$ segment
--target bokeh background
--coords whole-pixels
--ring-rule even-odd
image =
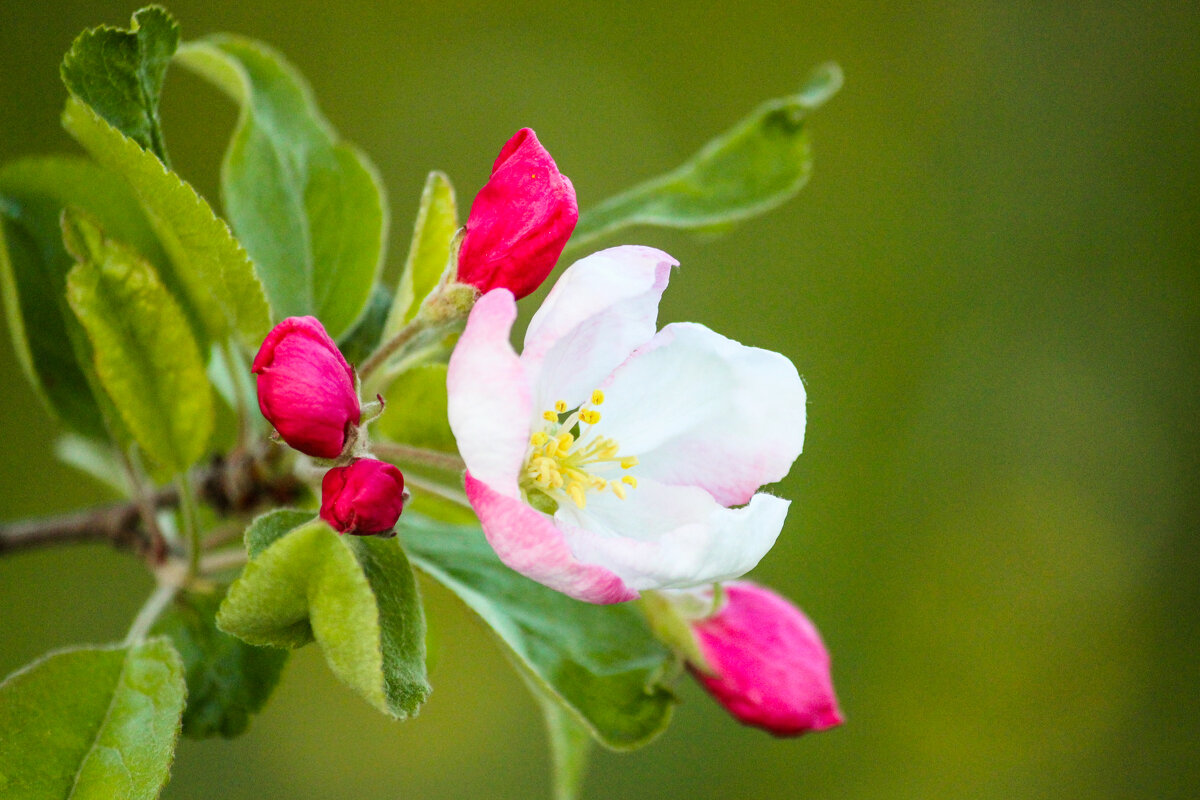
[[[376,160],[388,187],[393,218],[390,269],[402,262],[423,177],[433,167],[450,173],[465,203],[484,180],[500,144],[520,126],[534,126],[587,205],[676,164],[763,99],[792,92],[814,64],[834,58],[847,72],[846,88],[815,117],[816,174],[797,200],[716,240],[642,229],[619,240],[660,245],[681,259],[661,319],[701,321],[738,340],[788,353],[805,377],[810,394],[808,447],[781,489],[795,500],[782,540],[754,574],[800,602],[825,633],[848,724],[835,732],[781,741],[734,723],[690,683],[669,732],[637,754],[598,754],[586,782],[588,798],[1189,798],[1200,784],[1200,508],[1197,500],[1200,320],[1200,6],[1193,2],[736,3],[466,2],[421,3],[173,0],[186,38],[226,29],[273,42],[309,77],[329,119]],[[549,796],[548,759],[538,711],[487,632],[446,592],[426,586],[439,644],[432,699],[415,722],[388,723],[332,678],[313,647],[296,654],[273,700],[242,739],[181,744],[166,798],[521,798]],[[140,563],[99,545],[0,559],[0,675],[57,646],[119,639],[151,585]],[[0,158],[75,149],[56,121],[64,96],[56,66],[76,32],[101,22],[125,25],[136,4],[107,0],[0,4]],[[0,519],[65,510],[104,499],[103,489],[52,460],[55,428],[35,401],[7,343],[0,345]],[[233,109],[210,89],[176,70],[169,79],[164,116],[175,165],[211,199]]]

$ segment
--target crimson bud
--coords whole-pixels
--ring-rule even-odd
[[[339,532],[360,535],[376,534],[392,530],[401,514],[405,500],[403,474],[394,465],[371,458],[358,458],[345,467],[336,467],[329,470],[323,478],[320,517]]]

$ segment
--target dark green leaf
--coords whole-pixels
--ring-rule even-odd
[[[665,729],[675,703],[672,693],[660,681],[672,663],[672,655],[653,637],[638,610],[629,604],[597,605],[580,602],[523,577],[502,564],[477,527],[453,526],[406,513],[399,531],[415,565],[449,588],[488,623],[542,688],[569,710],[602,744],[615,749],[630,749],[643,745]]]
[[[116,129],[83,102],[70,97],[62,114],[63,127],[102,165],[123,177],[134,191],[172,263],[177,282],[211,338],[221,340],[235,332],[247,346],[257,350],[270,327],[270,312],[261,284],[248,257],[230,231],[195,190],[150,153]]]
[[[91,353],[84,334],[66,303],[66,274],[75,262],[63,247],[60,220],[64,206],[73,205],[95,216],[112,236],[129,244],[158,265],[166,259],[136,199],[122,179],[84,159],[71,157],[43,157],[19,160],[0,167],[0,283],[15,351],[28,378],[51,410],[71,428],[95,439],[108,438],[104,422],[91,387]]]
[[[203,455],[213,426],[213,402],[203,358],[184,314],[158,278],[152,267],[126,246],[107,238],[93,220],[70,208],[64,215],[64,241],[79,262],[67,276],[67,300],[86,331],[94,352],[96,374],[135,439],[152,458],[177,472],[187,469]]]
[[[259,42],[228,36],[216,36],[182,46],[176,59],[219,87],[241,105],[243,110],[222,167],[222,189],[225,208],[239,237],[255,261],[276,317],[315,314],[335,339],[351,326],[362,310],[381,264],[387,221],[382,185],[367,157],[340,140],[321,115],[310,90],[297,71],[278,54]]]
[[[425,622],[413,572],[396,538],[340,536],[319,520],[286,531],[287,517],[261,517],[246,537],[252,559],[229,591],[217,617],[219,628],[252,644],[295,648],[315,639],[334,673],[380,711],[400,719],[414,714],[430,692],[425,673]]]
[[[61,76],[69,91],[92,108],[112,125],[146,149],[152,151],[164,164],[168,163],[159,114],[159,101],[167,68],[179,42],[179,26],[162,7],[151,6],[135,12],[129,31],[107,26],[102,26],[85,31],[76,38],[61,64]]]
[[[338,342],[339,348],[348,362],[355,365],[360,364],[379,346],[384,332],[384,327],[393,303],[392,293],[381,284],[376,284],[373,288],[366,307],[354,326],[344,334]]]
[[[169,637],[183,660],[187,686],[187,702],[182,721],[183,734],[191,738],[205,738],[219,735],[227,738],[239,735],[248,727],[250,715],[262,708],[277,684],[288,655],[286,650],[252,646],[215,628],[215,615],[224,593],[209,594],[189,593],[177,596],[173,605],[159,618],[152,631]]]
[[[385,331],[385,336],[390,337],[415,317],[423,300],[438,284],[448,264],[452,240],[459,226],[454,189],[447,176],[435,170],[428,175],[422,194],[409,251]]]
[[[841,87],[842,73],[835,64],[820,66],[798,94],[766,102],[724,134],[716,137],[679,168],[637,186],[582,213],[569,246],[574,250],[603,235],[631,225],[650,225],[706,231],[723,230],[730,224],[765,212],[792,198],[807,181],[811,170],[811,151],[806,119]]]
[[[72,649],[50,654],[8,677],[0,686],[0,795],[8,800],[46,800],[50,798],[148,800],[156,798],[166,781],[179,729],[186,691],[181,661],[166,639],[155,638],[136,645]]]

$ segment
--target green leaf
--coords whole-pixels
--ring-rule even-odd
[[[10,800],[45,800],[52,797],[74,800],[153,800],[167,781],[186,691],[180,658],[165,639],[156,638],[131,646],[89,647],[52,653],[8,677],[0,686],[0,796]]]
[[[317,521],[314,512],[289,509],[274,509],[255,518],[245,532],[244,540],[249,559],[255,559],[264,550],[277,540],[291,531],[302,526]]]
[[[611,748],[625,750],[643,746],[667,727],[673,707],[674,696],[662,682],[674,658],[653,636],[639,612],[630,604],[596,605],[580,602],[530,580],[504,566],[487,543],[478,527],[453,526],[406,513],[399,532],[414,564],[455,593],[492,628],[541,687],[565,707],[599,742]]]
[[[340,536],[319,520],[285,531],[288,519],[278,515],[259,519],[246,536],[252,559],[227,594],[216,619],[219,627],[251,644],[295,648],[315,639],[334,673],[380,711],[401,719],[415,714],[430,692],[425,673],[425,622],[413,572],[396,538]]]
[[[120,496],[129,497],[134,496],[134,489],[128,473],[121,461],[119,451],[109,443],[101,444],[94,440],[68,433],[61,436],[55,441],[54,448],[55,454],[60,461],[88,475],[97,481],[109,487]]]
[[[183,660],[187,686],[187,703],[182,720],[183,734],[191,738],[205,738],[218,735],[229,738],[239,735],[248,727],[250,715],[262,708],[277,684],[289,651],[272,648],[254,647],[216,628],[215,615],[224,592],[207,594],[191,593],[178,595],[174,603],[159,619],[151,632],[169,636]]]
[[[93,220],[70,208],[63,216],[64,242],[79,262],[67,276],[67,300],[86,331],[94,351],[96,373],[133,437],[153,459],[179,473],[202,457],[213,427],[213,400],[201,353],[182,311],[156,275],[152,267],[126,246],[107,238]]]
[[[387,223],[382,184],[369,160],[353,146],[340,141],[320,112],[309,88],[297,71],[278,54],[261,43],[224,34],[182,46],[176,60],[216,85],[243,107],[222,168],[223,203],[238,236],[254,259],[276,316],[317,315],[334,338],[347,330],[360,314],[381,265]]]
[[[62,118],[63,126],[100,164],[123,177],[133,189],[173,265],[175,276],[187,299],[212,339],[220,340],[236,333],[248,347],[256,350],[270,328],[270,312],[262,286],[247,255],[229,229],[195,190],[154,156],[100,117],[95,111],[75,97],[68,99]]]
[[[428,364],[405,371],[396,376],[385,392],[386,409],[374,425],[383,436],[394,441],[446,452],[457,452],[456,442],[449,426],[447,414],[447,364]]]
[[[98,440],[108,436],[92,387],[90,346],[65,300],[65,276],[75,262],[63,247],[60,220],[64,206],[74,205],[95,216],[112,235],[159,264],[166,258],[136,199],[122,179],[85,159],[72,157],[26,158],[0,167],[0,284],[15,351],[28,379],[51,411],[72,429]]]
[[[349,363],[357,365],[362,363],[380,344],[384,331],[384,326],[393,303],[392,293],[381,284],[376,284],[372,289],[367,305],[355,325],[342,335],[338,342],[338,346]]]
[[[179,42],[179,25],[162,7],[150,6],[137,11],[133,16],[130,31],[104,26],[84,31],[76,38],[61,65],[61,76],[69,91],[92,108],[111,124],[144,148],[153,152],[164,164],[168,163],[159,114],[159,101],[167,68]]]
[[[439,171],[433,171],[428,176],[421,197],[410,248],[383,336],[390,337],[416,316],[422,300],[437,286],[449,260],[451,243],[459,225],[454,189],[448,177]]]
[[[632,225],[650,225],[698,230],[716,230],[774,208],[794,196],[807,181],[811,171],[811,153],[807,121],[809,114],[830,98],[842,85],[842,72],[834,63],[819,67],[798,94],[766,102],[724,134],[712,140],[680,167],[622,193],[581,214],[569,247],[579,248],[607,233]]]

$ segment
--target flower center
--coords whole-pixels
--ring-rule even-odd
[[[609,490],[620,499],[625,499],[628,490],[637,487],[637,479],[629,474],[616,476],[617,471],[630,469],[638,463],[637,456],[619,456],[619,445],[614,439],[594,434],[593,427],[601,420],[601,413],[595,409],[605,401],[603,391],[592,391],[590,401],[570,412],[565,401],[559,400],[552,409],[543,412],[544,426],[531,435],[530,446],[521,478],[521,487],[527,498],[533,498],[534,491],[557,502],[569,500],[581,509],[586,507],[586,493],[590,490],[600,491]],[[536,508],[540,503],[530,500]]]

